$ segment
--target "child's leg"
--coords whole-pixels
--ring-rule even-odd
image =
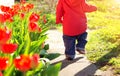
[[[66,56],[71,58],[74,59],[75,55],[75,40],[76,40],[74,36],[69,36],[63,35],[63,39],[65,48],[65,54]]]
[[[87,32],[86,32],[82,34],[77,36],[77,42],[76,49],[78,49],[82,51],[85,50],[85,46],[87,42],[86,38],[87,40]]]

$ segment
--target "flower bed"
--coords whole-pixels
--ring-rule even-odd
[[[46,16],[40,12],[32,12],[32,10],[34,7],[34,5],[30,3],[22,2],[18,4],[15,4],[12,8],[5,6],[0,6],[1,11],[4,13],[0,14],[0,76],[54,76],[52,75],[57,76],[60,69],[60,65],[62,65],[59,63],[55,65],[50,65],[50,61],[49,63],[50,56],[46,51],[48,49],[48,45],[49,44],[45,45],[45,41],[47,38],[47,36],[46,31],[50,28],[48,27],[50,26],[46,25],[47,21]],[[60,55],[59,54],[50,54],[55,56],[56,57]],[[42,56],[43,58],[39,57]],[[49,59],[47,58],[48,57],[49,57]]]

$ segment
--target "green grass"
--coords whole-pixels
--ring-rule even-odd
[[[112,68],[114,73],[120,75],[120,46],[119,48],[120,44],[120,7],[116,5],[115,4],[115,3],[111,1],[113,0],[106,0],[102,1],[104,0],[94,1],[92,0],[91,3],[96,4],[98,7],[98,11],[96,12],[92,12],[94,13],[87,14],[88,20],[88,29],[92,30],[89,33],[88,38],[88,42],[86,48],[86,49],[88,52],[87,56],[89,60],[90,60],[94,63],[99,66],[100,69],[104,69],[105,70],[109,68]],[[97,3],[101,2],[100,3],[100,4]],[[114,4],[114,9],[113,7]],[[111,3],[108,3],[109,2]]]

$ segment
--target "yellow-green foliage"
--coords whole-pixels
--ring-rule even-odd
[[[88,19],[88,25],[89,29],[96,29],[101,28],[105,26],[110,26],[111,25],[115,26],[120,24],[120,4],[116,4],[118,3],[114,1],[116,0],[99,0],[93,1],[95,0],[90,0],[89,3],[91,4],[95,4],[96,5],[98,10],[95,12],[88,14],[87,13]]]
[[[116,26],[112,27],[114,26],[111,26],[107,27],[99,29],[89,32],[88,45],[87,43],[86,49],[88,53],[87,54],[88,59],[89,59],[94,62],[102,68],[104,66],[110,65],[110,67],[114,68],[115,71],[116,69],[116,73],[120,73],[120,62],[119,64],[120,58],[120,46],[119,48],[120,44],[120,33],[119,29],[120,31],[120,26]],[[115,57],[114,58],[114,59],[111,58]]]
[[[94,4],[97,5],[98,9],[97,11],[89,14],[87,14],[88,20],[88,29],[90,30],[88,35],[88,42],[86,48],[87,52],[88,51],[87,55],[88,59],[89,59],[94,62],[98,64],[102,68],[103,66],[107,66],[110,65],[110,67],[114,68],[115,72],[119,74],[120,74],[120,69],[119,71],[120,67],[120,4],[119,4],[113,0],[90,0],[89,2]]]
[[[108,62],[111,64],[116,66],[116,68],[120,68],[120,60],[119,60],[114,57]]]
[[[107,15],[101,12],[97,11],[98,12],[95,12],[88,14],[88,25],[89,29],[95,29],[100,28],[104,26],[107,26],[107,24],[109,21],[106,17],[105,19],[106,16]]]

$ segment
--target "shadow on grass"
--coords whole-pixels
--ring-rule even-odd
[[[82,70],[75,74],[75,76],[81,76],[82,73],[83,76],[96,76],[96,75],[94,75],[96,71],[97,70],[103,67],[108,64],[108,63],[112,57],[117,57],[120,53],[120,51],[117,51],[113,50],[103,56],[98,60],[97,61],[97,62],[88,66]],[[90,73],[89,74],[85,74],[83,75],[83,73],[84,73],[89,70]],[[97,65],[97,67],[93,69],[92,70],[93,65]],[[97,76],[101,76],[102,75],[98,75]],[[113,75],[109,75],[107,76],[111,76]],[[90,72],[90,70],[91,70],[91,71]]]

